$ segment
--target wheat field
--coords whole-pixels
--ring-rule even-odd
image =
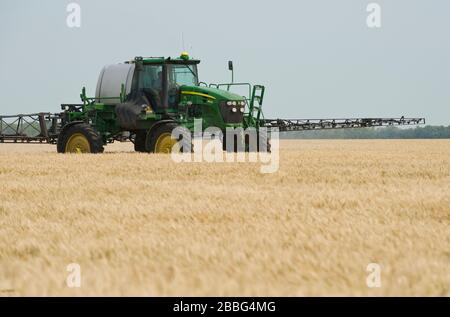
[[[110,144],[103,155],[57,155],[51,145],[0,145],[0,296],[98,296],[330,296],[392,296],[425,295],[450,296],[450,140],[315,141],[281,141],[280,170],[273,174],[261,174],[256,163],[175,163],[168,156],[133,153],[131,144]],[[81,269],[81,288],[69,288],[66,282],[69,263],[78,263]],[[381,287],[369,288],[366,283],[368,263],[380,264]]]

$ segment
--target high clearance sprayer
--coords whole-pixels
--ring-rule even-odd
[[[265,86],[231,82],[223,84],[209,84],[199,81],[198,70],[200,60],[192,59],[184,51],[179,58],[151,57],[138,57],[120,64],[105,66],[101,72],[97,84],[95,97],[87,97],[85,87],[80,94],[82,104],[62,104],[60,113],[40,113],[24,115],[0,116],[0,143],[45,143],[56,144],[58,153],[101,153],[106,145],[115,141],[132,141],[137,152],[160,153],[170,153],[180,141],[172,138],[172,131],[179,126],[193,133],[196,120],[201,120],[203,131],[214,126],[222,131],[222,139],[224,150],[239,151],[250,151],[249,142],[244,134],[233,134],[234,142],[243,146],[226,147],[227,130],[239,128],[241,131],[249,129],[256,131],[258,143],[252,150],[261,151],[270,151],[269,132],[276,128],[281,132],[326,129],[360,128],[386,126],[425,124],[425,118],[371,118],[325,119],[267,119],[263,117],[262,107],[265,90]],[[246,97],[232,92],[236,88],[245,89]],[[233,73],[233,64],[230,60],[228,67]],[[263,135],[262,129],[270,131]]]

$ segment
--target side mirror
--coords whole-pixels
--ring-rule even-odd
[[[233,65],[233,61],[229,61],[228,63],[228,67],[231,72],[232,76],[231,83],[234,83],[234,74]]]

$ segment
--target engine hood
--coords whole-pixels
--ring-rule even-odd
[[[225,100],[238,101],[242,101],[246,99],[242,96],[227,91],[209,87],[193,86],[182,86],[181,89],[181,93],[184,94],[189,94],[201,96],[204,95],[203,97],[209,96],[220,101]]]

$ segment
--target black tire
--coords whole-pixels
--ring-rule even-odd
[[[58,138],[57,149],[58,153],[66,153],[66,147],[67,143],[72,136],[77,133],[81,134],[88,140],[90,149],[90,153],[96,154],[97,153],[103,153],[104,151],[103,142],[100,134],[96,132],[94,128],[90,125],[85,123],[80,123],[69,127],[64,131],[62,133]]]
[[[176,123],[166,123],[157,127],[152,131],[151,131],[147,134],[146,141],[146,151],[151,153],[155,153],[155,147],[158,139],[161,135],[165,133],[169,133],[171,134],[174,129],[178,126]],[[181,142],[181,147],[180,151],[184,151],[184,148],[188,148],[189,144],[191,147],[191,151],[189,152],[192,152],[193,148],[192,141],[191,139],[187,139],[181,138],[177,141]]]
[[[222,145],[222,149],[226,152],[232,152],[236,153],[238,152],[242,152],[246,149],[238,146],[238,142],[242,142],[242,137],[236,135],[235,142],[233,142],[233,147],[230,149],[227,148],[227,137],[225,133],[223,136]]]
[[[260,141],[260,136],[258,132],[258,140],[257,142],[258,152],[264,152],[271,153],[271,148],[270,137],[266,134],[261,135],[261,139]],[[263,144],[267,144],[266,148],[264,148],[265,145]]]
[[[136,152],[147,152],[146,147],[146,143],[147,131],[143,130],[139,130],[141,131],[137,131],[135,137],[134,148]]]
[[[234,149],[228,150],[226,147],[226,137],[224,133],[223,142],[223,150],[225,151],[238,153],[236,152],[250,152],[250,146],[249,135],[245,135],[245,139],[244,148],[241,147],[243,146],[237,146],[239,145],[235,142],[234,141],[233,148]],[[270,153],[271,152],[271,148],[270,139],[267,134],[261,136],[262,139],[260,141],[260,136],[258,132],[257,137],[257,152],[266,152]],[[242,137],[238,136],[237,137],[237,142],[243,142]],[[264,144],[268,144],[266,148],[264,148]]]
[[[222,145],[223,151],[229,152],[233,152],[235,153],[240,152],[244,152],[245,150],[245,146],[243,138],[243,136],[233,134],[229,136],[231,136],[235,137],[235,139],[233,143],[233,147],[232,149],[228,149],[227,146],[227,133],[224,133],[223,136]],[[241,143],[241,146],[238,146],[238,143]]]

